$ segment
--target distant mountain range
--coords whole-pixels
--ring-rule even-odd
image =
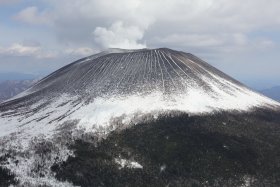
[[[8,80],[0,82],[0,102],[1,102],[10,98],[25,90],[35,83],[36,82],[35,78],[34,80]]]
[[[260,92],[265,95],[275,100],[280,101],[280,86],[275,86],[277,87],[268,88],[270,89],[261,90]]]
[[[35,75],[22,73],[14,72],[0,72],[0,82],[1,82],[9,80],[32,80],[38,77]]]

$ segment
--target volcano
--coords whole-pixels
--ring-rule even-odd
[[[191,54],[164,48],[134,50],[111,49],[76,61],[56,71],[38,82],[34,86],[13,98],[0,104],[0,136],[1,140],[0,175],[2,185],[19,184],[25,186],[39,185],[54,186],[192,186],[275,186],[280,185],[280,103],[253,91],[244,85]]]

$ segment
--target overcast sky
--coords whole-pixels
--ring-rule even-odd
[[[106,48],[151,48],[166,47],[192,53],[237,79],[248,84],[253,87],[267,87],[280,84],[280,0],[275,0],[0,0],[0,72],[16,72],[41,75],[48,73],[64,65],[82,57],[96,53]]]

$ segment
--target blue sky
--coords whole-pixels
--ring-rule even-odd
[[[280,84],[280,56],[279,52],[280,32],[280,1],[276,0],[155,0],[121,0],[117,1],[111,0],[58,0],[0,0],[0,73],[15,72],[38,75],[45,75],[79,58],[96,53],[104,49],[113,47],[124,48],[148,48],[167,47],[192,53],[237,79],[255,88],[260,89]]]

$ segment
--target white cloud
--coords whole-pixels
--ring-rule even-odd
[[[116,48],[133,49],[146,48],[146,45],[138,42],[143,38],[144,31],[139,28],[140,27],[134,26],[126,26],[120,21],[111,25],[110,28],[97,27],[93,33],[95,42],[96,42],[105,48]]]
[[[184,46],[187,40],[188,46],[199,47],[197,46],[216,47],[224,46],[225,47],[231,47],[228,45],[243,46],[250,45],[255,42],[250,42],[251,38],[246,36],[250,33],[263,28],[280,29],[280,17],[276,16],[280,10],[280,1],[276,0],[249,0],[245,1],[239,0],[232,1],[224,0],[155,0],[119,0],[116,4],[116,0],[62,0],[58,1],[54,0],[48,0],[53,10],[48,13],[52,15],[50,19],[53,24],[58,37],[62,41],[66,43],[79,44],[84,43],[96,45],[95,47],[115,47],[132,48],[153,47],[162,44],[174,46],[176,41],[177,47]],[[164,38],[164,42],[154,42]],[[34,14],[40,15],[44,13],[44,12]],[[142,41],[146,41],[144,45]],[[183,35],[183,38],[178,37]]]
[[[0,55],[11,56],[17,56],[19,57],[26,56],[38,58],[54,58],[56,55],[57,54],[53,52],[43,51],[43,50],[40,45],[26,45],[18,43],[15,43],[10,46],[6,47],[0,47]]]
[[[247,45],[249,41],[247,40],[249,40],[247,36],[245,34],[239,33],[235,33],[232,35],[232,39],[234,44],[239,46],[243,46]]]
[[[131,48],[141,48],[146,46],[150,48],[167,47],[194,53],[214,65],[223,64],[231,69],[233,63],[237,68],[238,64],[248,64],[247,68],[242,71],[250,71],[257,61],[271,63],[265,67],[278,74],[279,45],[278,42],[280,26],[280,0],[274,0],[190,0],[117,0],[64,0],[52,0],[36,1],[32,0],[28,3],[24,3],[20,5],[32,4],[15,14],[14,18],[22,22],[30,24],[27,28],[22,25],[18,27],[10,26],[20,22],[8,24],[4,21],[0,26],[0,33],[3,37],[0,42],[8,47],[0,49],[3,53],[11,55],[28,54],[33,56],[34,61],[40,57],[57,56],[58,61],[50,60],[56,64],[69,62],[78,57],[87,56],[102,48],[110,47]],[[37,47],[31,45],[23,44],[24,50],[8,44],[25,39],[35,40],[48,45],[50,51],[41,46]],[[22,0],[0,0],[0,4],[20,2]],[[46,25],[43,29],[41,24]],[[236,72],[241,71],[238,67]],[[23,59],[19,57],[19,62]]]
[[[30,24],[49,24],[50,22],[50,14],[48,12],[44,11],[40,12],[37,7],[33,6],[29,7],[28,7],[19,12],[14,18],[17,20]]]
[[[262,49],[265,49],[275,47],[276,43],[275,45],[275,42],[272,41],[267,39],[258,39],[258,44],[257,42],[258,45],[256,46]]]
[[[25,8],[15,16],[16,19],[31,24],[47,24],[56,35],[60,43],[73,46],[90,46],[93,48],[134,48],[157,47],[171,47],[189,50],[200,48],[207,50],[219,52],[248,49],[257,49],[255,45],[267,46],[259,49],[276,46],[269,43],[270,39],[263,37],[263,42],[258,41],[258,37],[250,37],[250,33],[261,30],[268,29],[276,31],[280,29],[280,17],[276,16],[280,10],[280,1],[276,0],[270,0],[269,3],[265,0],[249,0],[245,2],[241,0],[232,1],[224,0],[152,0],[119,0],[117,4],[114,0],[62,0],[58,1],[54,0],[49,0],[44,2],[48,4],[48,9],[41,8],[40,10],[35,6]],[[91,52],[78,52],[74,50],[72,53],[88,54]]]
[[[153,38],[149,41],[157,46],[170,46],[181,49],[191,49],[197,51],[203,51],[208,53],[217,54],[222,54],[226,52],[229,53],[240,53],[240,52],[244,53],[261,50],[268,49],[275,47],[275,43],[268,39],[256,37],[250,38],[246,34],[240,33],[214,33],[206,34],[208,33],[196,34],[191,33],[189,34],[173,34],[159,37],[159,36]]]
[[[220,46],[224,44],[226,42],[225,39],[220,36],[211,35],[207,34],[172,34],[167,36],[161,37],[154,37],[155,43],[163,44],[164,45],[168,44],[179,45],[183,47],[186,46],[205,47]]]
[[[83,57],[87,56],[92,55],[99,52],[98,50],[86,47],[81,47],[79,48],[74,48],[76,49],[70,48],[66,49],[65,52],[67,54],[78,56],[82,56]]]
[[[40,46],[25,46],[21,44],[16,43],[11,46],[6,50],[8,53],[22,56],[27,55],[33,55],[39,52],[40,50]]]

